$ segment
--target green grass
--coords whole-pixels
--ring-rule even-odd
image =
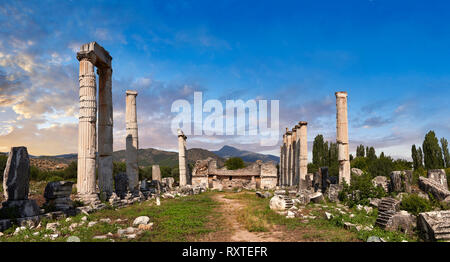
[[[95,236],[110,233],[115,234],[119,228],[124,229],[132,225],[135,218],[139,216],[149,216],[154,225],[152,231],[146,231],[138,235],[136,239],[131,240],[126,238],[113,237],[114,241],[165,241],[172,242],[195,241],[205,234],[210,232],[214,232],[220,229],[219,214],[214,211],[217,203],[212,200],[209,193],[203,193],[203,194],[174,199],[163,199],[161,206],[151,205],[154,201],[147,201],[135,204],[125,208],[114,210],[112,208],[100,211],[90,215],[84,226],[78,227],[71,233],[68,228],[70,224],[80,222],[84,215],[80,214],[72,218],[71,222],[65,222],[65,218],[57,221],[62,225],[58,227],[61,235],[53,241],[66,241],[69,236],[77,236],[83,241],[112,241],[108,239],[98,240],[91,239]],[[41,220],[42,229],[38,230],[34,229],[32,230],[27,229],[14,236],[9,234],[14,232],[15,228],[11,228],[6,231],[5,236],[0,237],[0,241],[24,242],[50,241],[50,239],[44,239],[43,234],[52,234],[53,232],[45,229],[47,223],[56,221]],[[113,221],[111,224],[98,222],[102,218],[109,218]],[[97,221],[97,224],[91,227],[87,227],[88,221]],[[114,221],[119,218],[126,221],[115,223]],[[40,232],[39,236],[31,235],[36,231]]]

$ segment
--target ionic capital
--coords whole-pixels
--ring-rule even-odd
[[[77,53],[77,60],[79,61],[83,61],[87,60],[91,62],[91,63],[95,65],[96,63],[97,57],[94,51],[81,51]]]

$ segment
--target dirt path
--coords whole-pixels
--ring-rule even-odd
[[[282,232],[270,231],[272,232],[249,232],[239,221],[238,216],[239,210],[245,207],[239,200],[235,199],[229,199],[225,198],[225,194],[218,194],[213,196],[213,199],[221,203],[220,207],[220,211],[226,218],[227,225],[225,227],[228,234],[225,234],[223,239],[219,241],[243,242],[278,242],[282,241]]]

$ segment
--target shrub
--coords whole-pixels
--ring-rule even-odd
[[[373,184],[369,175],[364,174],[360,176],[351,176],[351,185],[344,183],[343,186],[343,190],[339,194],[339,199],[345,203],[349,206],[352,207],[359,204],[364,205],[368,205],[370,201],[369,202],[369,198],[381,198],[387,195],[381,187],[375,187]]]
[[[428,200],[418,196],[417,194],[411,194],[403,197],[400,207],[403,210],[405,210],[415,215],[417,215],[422,212],[427,212],[432,210],[432,203]]]
[[[226,166],[228,170],[236,170],[245,167],[244,162],[241,158],[237,157],[233,157],[226,160],[225,165]]]
[[[353,168],[357,168],[366,172],[368,171],[368,162],[367,158],[363,157],[357,157],[351,161],[351,167]]]

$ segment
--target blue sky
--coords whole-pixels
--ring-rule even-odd
[[[299,121],[309,121],[309,140],[319,133],[329,140],[335,140],[335,91],[347,91],[349,95],[350,148],[353,153],[358,144],[374,145],[378,153],[382,151],[395,157],[409,158],[411,144],[421,144],[427,130],[435,130],[438,136],[450,138],[450,109],[448,105],[450,94],[450,3],[446,1],[389,1],[370,0],[345,1],[317,1],[28,1],[1,1],[0,7],[0,152],[13,145],[27,145],[31,154],[55,154],[76,152],[78,101],[78,64],[76,53],[82,43],[97,41],[111,53],[113,61],[114,150],[123,149],[125,137],[124,111],[125,89],[138,90],[138,108],[140,148],[153,147],[176,151],[176,141],[170,132],[171,102],[181,98],[192,100],[194,91],[203,91],[204,99],[280,99],[280,129],[291,127]],[[279,147],[261,147],[253,138],[233,136],[229,137],[190,137],[187,147],[200,147],[215,150],[226,144],[259,152],[278,154]]]

